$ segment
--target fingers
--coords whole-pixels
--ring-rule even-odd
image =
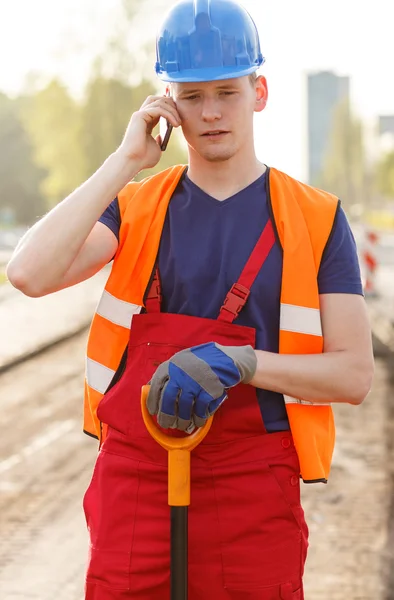
[[[188,381],[185,389],[181,389],[180,383],[174,372],[174,365],[167,361],[159,366],[152,378],[147,400],[147,407],[150,414],[157,415],[158,424],[165,429],[174,428],[185,431],[193,424],[197,427],[203,427],[207,420],[221,405],[227,397],[227,392],[223,390],[223,392],[218,398],[214,398],[195,382]]]
[[[162,389],[157,417],[158,424],[165,429],[177,427],[177,398],[179,391],[176,385],[175,386],[171,380],[168,380]]]
[[[139,112],[142,113],[147,123],[154,122],[154,126],[156,125],[160,117],[167,119],[175,128],[181,125],[181,119],[176,107],[176,105],[173,99],[169,97],[163,97],[149,96],[143,104]]]
[[[178,402],[178,398],[181,392],[176,384],[174,384],[171,380],[167,380],[162,390],[157,413],[157,421],[159,425],[165,429],[172,429],[179,428],[178,409],[179,405]]]
[[[181,390],[177,400],[178,404],[178,420],[177,427],[179,430],[186,431],[192,423],[193,419],[193,408],[195,399],[194,394],[190,391]]]
[[[195,398],[193,391],[184,391],[180,389],[177,384],[170,379],[166,383],[162,389],[160,405],[157,417],[159,425],[164,428],[177,428],[178,430],[185,431],[193,424],[194,426],[193,409]]]
[[[201,390],[200,395],[195,399],[193,419],[196,427],[203,427],[206,423],[208,418],[214,414],[227,398],[227,392],[225,391],[220,397],[213,400],[211,396],[204,391],[206,390]]]
[[[146,99],[142,105],[141,104],[141,109],[142,109],[152,104],[159,102],[163,104],[164,105],[171,106],[175,108],[176,108],[176,106],[175,102],[172,97],[166,96],[155,96],[151,95],[146,98]]]
[[[168,373],[168,369],[169,361],[166,362],[159,366],[152,379],[150,384],[150,388],[147,400],[147,404],[148,412],[153,415],[157,413],[157,420],[160,426],[164,428],[175,428],[186,431],[193,421],[193,409],[195,396],[193,391],[182,391],[176,382],[169,378]]]
[[[198,395],[195,400],[193,419],[196,426],[201,427],[205,424],[209,416],[209,412],[208,408],[211,401],[212,403],[212,397],[205,390],[201,389],[200,393]]]

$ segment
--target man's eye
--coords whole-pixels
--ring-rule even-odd
[[[225,96],[232,95],[236,92],[230,91],[223,91],[222,94],[227,95]]]
[[[197,95],[193,95],[191,96],[185,97],[185,100],[193,100],[199,97]]]

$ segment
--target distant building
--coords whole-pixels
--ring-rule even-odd
[[[308,162],[309,182],[313,184],[321,171],[329,137],[330,130],[332,125],[332,119],[334,110],[338,103],[349,97],[350,79],[346,76],[338,76],[331,72],[327,71],[323,71],[308,75]]]
[[[394,136],[394,115],[387,115],[383,116],[379,116],[379,135],[390,134]]]
[[[383,116],[379,116],[378,121],[378,136],[379,152],[381,153],[392,152],[394,149],[394,115],[385,115]]]

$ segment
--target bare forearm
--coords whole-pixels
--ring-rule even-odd
[[[257,370],[250,384],[258,388],[270,390],[299,399],[315,402],[342,402],[354,404],[360,404],[369,391],[371,383],[370,369],[364,369],[362,364],[353,359],[350,353],[344,352],[330,352],[313,355],[288,355],[272,353],[256,350],[257,360]]]
[[[32,282],[39,287],[45,288],[47,282],[53,283],[62,278],[73,262],[92,229],[102,213],[119,192],[139,171],[137,164],[130,164],[130,160],[124,159],[120,153],[114,153],[105,162],[92,176],[32,227],[23,237],[16,248],[7,268],[8,277],[21,281]]]

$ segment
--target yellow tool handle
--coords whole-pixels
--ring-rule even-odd
[[[168,451],[168,504],[171,506],[190,506],[190,452],[205,438],[209,431],[214,417],[210,417],[204,427],[198,429],[193,434],[181,438],[170,436],[160,430],[152,417],[149,413],[147,407],[147,399],[150,387],[147,385],[142,387],[141,400],[141,406],[143,419],[148,431],[154,440]]]

